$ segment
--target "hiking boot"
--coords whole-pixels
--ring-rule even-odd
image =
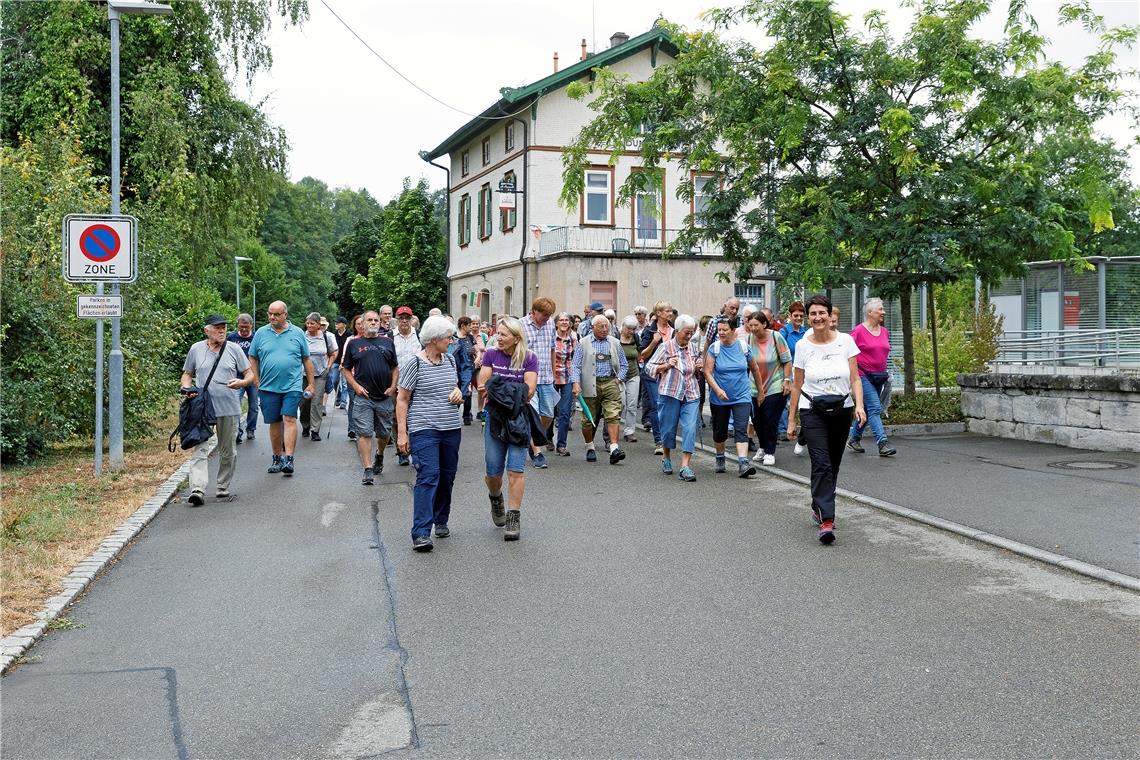
[[[267,470],[268,473],[276,474],[282,472],[283,462],[283,456],[279,455],[273,455],[271,464]]]
[[[384,458],[383,453],[377,453],[374,457],[373,467],[372,468],[375,474],[378,475],[382,474],[384,467]]]
[[[534,456],[532,461],[533,467],[540,469],[544,469],[548,467],[548,464],[544,454],[540,453],[538,455]]]
[[[494,526],[503,527],[506,523],[506,517],[504,505],[504,498],[502,493],[495,495],[488,494],[491,505],[491,515]]]
[[[834,521],[829,519],[827,520],[823,520],[819,527],[818,536],[820,542],[826,545],[830,544],[835,540],[834,527]]]
[[[597,462],[597,455],[595,449],[588,449],[586,452],[586,462]]]
[[[661,467],[663,474],[668,475],[673,475],[673,469],[671,460],[667,458],[663,458],[661,463]]]
[[[661,443],[655,443],[654,454],[660,456],[664,454],[664,450]]]
[[[316,442],[321,442],[322,438],[318,431],[312,432],[310,437],[311,441]]]
[[[690,467],[682,467],[677,475],[682,481],[689,482],[694,482],[696,479],[695,474]]]
[[[413,550],[417,552],[424,553],[432,551],[434,546],[429,536],[417,536],[412,539]]]
[[[563,457],[569,457],[571,454],[567,448],[558,448],[556,451],[557,455]]]
[[[848,449],[861,454],[865,452],[865,450],[860,441],[856,439],[849,438],[846,445]]]
[[[609,462],[611,465],[615,465],[624,459],[626,455],[620,448],[615,448],[610,451],[609,458]]]
[[[250,441],[254,440],[255,438],[255,431],[253,430],[249,430],[246,434],[246,439]]]
[[[205,500],[203,491],[192,491],[188,497],[188,502],[190,505],[195,507],[203,505]]]
[[[726,473],[726,455],[716,455],[715,473]]]
[[[504,534],[504,540],[509,541],[518,540],[521,532],[520,525],[520,510],[508,510],[506,514],[506,526]]]
[[[878,451],[880,457],[887,457],[892,456],[897,453],[896,449],[892,446],[890,444],[888,440],[884,439],[883,441],[878,443]]]
[[[374,485],[374,472],[372,468],[364,468],[363,473],[362,479],[361,481],[362,485]]]
[[[472,421],[473,421],[471,417],[465,417],[464,416],[463,421],[464,426],[468,426],[472,425]]]
[[[738,469],[738,476],[741,478],[749,478],[756,473],[756,468],[747,459],[743,459],[739,462]]]
[[[292,476],[294,472],[294,457],[291,455],[284,455],[280,471],[283,475]]]
[[[450,533],[449,527],[445,524],[436,524],[434,527],[435,537],[448,537]]]
[[[311,433],[309,428],[303,428],[301,433],[301,437],[304,438],[309,438]]]
[[[242,444],[244,437],[244,433],[239,430],[236,436],[235,444]]]
[[[398,466],[408,466],[410,463],[410,459],[408,455],[398,455]]]

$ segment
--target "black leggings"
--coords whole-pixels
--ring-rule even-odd
[[[763,401],[759,401],[757,397],[753,397],[753,424],[757,432],[760,448],[765,454],[774,455],[777,443],[777,437],[779,421],[787,400],[787,396],[777,393],[765,395]]]
[[[850,427],[853,409],[847,407],[838,414],[830,416],[817,414],[809,409],[799,411],[800,428],[808,449],[811,462],[811,484],[812,506],[819,514],[822,520],[833,520],[835,515],[835,495],[838,474]]]

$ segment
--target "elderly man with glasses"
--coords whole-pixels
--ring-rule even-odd
[[[305,332],[288,321],[288,309],[283,301],[274,301],[268,308],[269,323],[257,330],[249,350],[249,360],[258,385],[263,421],[269,425],[273,459],[268,472],[291,476],[294,471],[294,455],[297,438],[297,419],[299,406],[304,393],[313,394],[315,389],[314,369]]]

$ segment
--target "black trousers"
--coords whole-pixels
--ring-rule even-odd
[[[777,430],[781,414],[787,402],[787,396],[777,393],[773,393],[765,396],[763,401],[758,401],[758,397],[753,397],[753,424],[758,436],[760,448],[765,454],[774,455],[777,443]]]
[[[799,415],[800,424],[811,461],[811,484],[812,506],[819,514],[822,520],[833,520],[835,516],[835,493],[838,475],[852,419],[853,409],[847,408],[835,416],[818,415],[810,410],[800,410]]]

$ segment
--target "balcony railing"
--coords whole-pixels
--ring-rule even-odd
[[[544,231],[539,242],[539,256],[566,252],[579,253],[601,253],[617,255],[629,255],[650,254],[660,256],[666,248],[677,241],[683,230],[671,229],[653,231],[642,230],[636,236],[633,228],[563,226]],[[674,252],[679,256],[701,256],[720,255],[720,249],[702,241],[689,250]]]
[[[992,364],[999,365],[1033,365],[1057,367],[1066,366],[1094,366],[1128,368],[1140,368],[1140,328],[1133,327],[1113,330],[1017,331],[1006,331],[999,341],[999,354]]]

